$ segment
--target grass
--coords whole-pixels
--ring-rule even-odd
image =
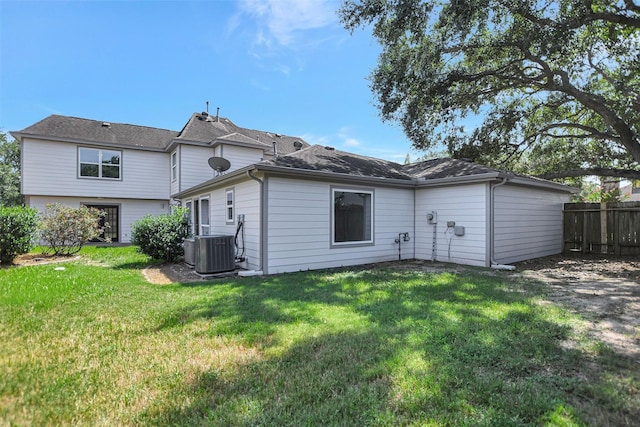
[[[545,288],[539,284],[509,283],[504,276],[437,274],[379,269],[308,272],[260,278],[222,279],[204,283],[157,286],[145,283],[140,271],[149,261],[131,248],[90,248],[83,249],[81,261],[0,270],[0,425],[374,425],[479,426],[549,425],[568,426],[597,425],[633,425],[640,410],[640,375],[633,363],[584,335],[582,319],[558,307],[539,303]]]

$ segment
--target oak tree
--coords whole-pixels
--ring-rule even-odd
[[[416,149],[424,149],[443,143],[454,156],[469,158],[491,165],[539,175],[549,178],[590,175],[640,178],[640,4],[632,0],[346,0],[339,12],[344,26],[349,30],[370,26],[382,49],[377,65],[370,78],[383,120],[398,120]]]

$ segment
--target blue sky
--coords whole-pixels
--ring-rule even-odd
[[[307,142],[333,146],[339,149],[400,162],[410,153],[413,160],[418,156],[397,124],[381,122],[367,78],[378,59],[379,48],[369,31],[359,30],[352,35],[340,26],[336,12],[342,2],[335,0],[142,1],[22,1],[0,0],[0,128],[5,132],[23,129],[51,114],[57,114],[180,130],[193,112],[205,110],[207,100],[211,114],[220,106],[220,115],[230,119],[240,126],[303,137]]]

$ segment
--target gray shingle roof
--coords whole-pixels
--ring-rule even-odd
[[[106,122],[81,118],[56,115],[52,115],[16,133],[17,135],[39,137],[44,137],[82,142],[155,149],[164,150],[179,133],[174,131],[143,126]]]
[[[332,148],[318,145],[313,145],[305,149],[262,162],[262,164],[299,169],[346,174],[354,176],[386,178],[406,180],[412,180],[411,176],[404,172],[401,165],[388,161],[336,150]]]
[[[227,118],[214,116],[203,113],[194,113],[180,133],[178,141],[183,140],[211,144],[215,143],[218,138],[228,137],[229,135],[236,134],[243,135],[259,143],[271,148],[274,140],[276,142],[277,148],[279,154],[287,154],[295,151],[294,142],[299,141],[304,148],[310,145],[300,138],[294,137],[263,131],[254,130],[240,127]]]
[[[273,133],[242,128],[236,125],[228,119],[221,117],[217,119],[211,115],[206,117],[200,113],[194,113],[181,131],[175,131],[150,127],[118,123],[112,123],[89,119],[57,115],[52,115],[20,131],[14,133],[17,137],[28,136],[89,143],[104,144],[145,149],[166,150],[174,141],[181,142],[197,142],[205,144],[213,144],[220,138],[219,142],[230,141],[253,144],[268,151],[272,150],[272,142],[276,140],[278,153],[285,154],[295,151],[294,144],[298,140],[304,148],[310,145],[300,138],[287,136]]]
[[[403,170],[414,178],[433,179],[446,178],[450,178],[483,174],[490,173],[503,173],[501,171],[467,161],[448,158],[441,158],[418,162],[403,166]]]
[[[397,163],[375,158],[363,156],[317,145],[313,145],[305,149],[267,161],[262,162],[262,164],[292,168],[325,172],[346,174],[354,176],[398,179],[403,180],[448,178],[477,175],[489,173],[501,173],[501,171],[466,161],[446,158],[429,160],[408,165],[401,165]]]

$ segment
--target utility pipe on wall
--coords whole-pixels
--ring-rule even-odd
[[[265,265],[264,260],[265,255],[264,240],[264,233],[266,232],[266,228],[265,224],[266,220],[265,209],[264,182],[260,179],[253,175],[251,170],[247,170],[247,176],[251,179],[256,181],[259,183],[260,191],[260,226],[259,249],[260,253],[259,260],[259,268],[255,273],[258,275],[264,274],[263,273]]]
[[[495,269],[508,270],[515,270],[515,266],[509,265],[500,264],[494,259],[495,253],[495,190],[496,188],[506,184],[509,178],[504,177],[500,183],[490,185],[490,228],[489,232],[490,244],[490,267]]]

